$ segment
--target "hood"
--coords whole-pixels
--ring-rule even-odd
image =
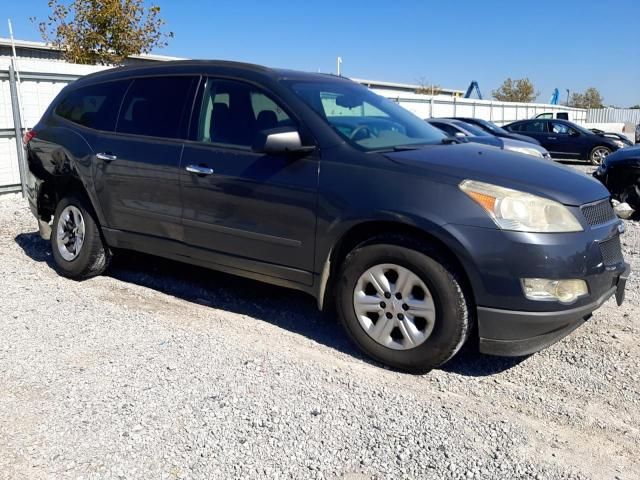
[[[601,183],[587,175],[560,164],[528,155],[524,155],[471,143],[446,145],[433,145],[413,150],[385,153],[386,158],[410,168],[412,173],[441,178],[437,180],[458,183],[466,179],[477,180],[538,195],[558,201],[566,205],[580,205],[608,197],[609,193]]]
[[[542,145],[539,141],[534,138],[519,134],[508,131],[505,130],[505,134],[500,135],[506,138],[510,138],[516,140],[522,141],[528,143],[538,145]]]
[[[503,139],[493,136],[468,136],[464,137],[467,142],[477,143],[487,145],[499,148],[503,148],[504,146]]]
[[[540,141],[532,137],[528,137],[528,136],[510,132],[510,138],[521,141],[529,143],[536,145],[541,145]]]
[[[607,167],[620,164],[637,162],[640,163],[640,146],[633,146],[617,150],[617,151],[607,156],[604,162]]]
[[[539,145],[510,138],[502,138],[505,147],[510,147],[527,148],[535,150],[543,154],[548,154],[549,152],[543,147]]]

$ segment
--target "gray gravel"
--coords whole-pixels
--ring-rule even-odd
[[[359,356],[332,317],[319,315],[310,296],[146,256],[122,255],[105,276],[79,283],[61,278],[53,271],[49,245],[37,237],[35,222],[21,198],[12,194],[0,198],[0,478],[95,478],[160,479],[299,478],[360,479],[379,478],[640,479],[640,325],[638,277],[631,278],[627,302],[620,309],[610,300],[586,325],[555,346],[523,360],[499,359],[465,351],[443,369],[420,377],[389,371]],[[636,272],[640,272],[640,223],[628,221],[624,249]]]

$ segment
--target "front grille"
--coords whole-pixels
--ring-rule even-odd
[[[589,225],[594,226],[606,223],[616,219],[616,215],[610,202],[608,199],[602,201],[582,206],[581,209]]]
[[[609,266],[618,264],[623,262],[622,250],[621,249],[620,236],[616,234],[616,236],[604,241],[599,244],[603,260],[605,266]]]

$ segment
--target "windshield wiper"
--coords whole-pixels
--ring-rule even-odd
[[[399,145],[393,147],[393,151],[399,152],[400,151],[409,151],[416,150],[421,148],[421,146],[415,145]]]

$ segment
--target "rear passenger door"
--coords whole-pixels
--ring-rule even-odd
[[[188,122],[199,77],[193,76],[136,77],[131,82],[120,107],[115,132],[102,134],[95,143],[96,162],[95,187],[110,228],[126,232],[179,240],[183,240],[183,231],[181,223],[182,207],[179,180],[180,156],[188,128]]]
[[[271,94],[251,84],[238,81],[209,79],[202,92],[202,99],[192,122],[195,127],[191,140],[185,145],[180,172],[183,196],[185,240],[190,246],[201,248],[202,255],[215,263],[310,285],[314,254],[318,173],[318,159],[315,153],[300,157],[255,153],[251,148],[258,132],[284,126],[298,126],[296,121]]]

